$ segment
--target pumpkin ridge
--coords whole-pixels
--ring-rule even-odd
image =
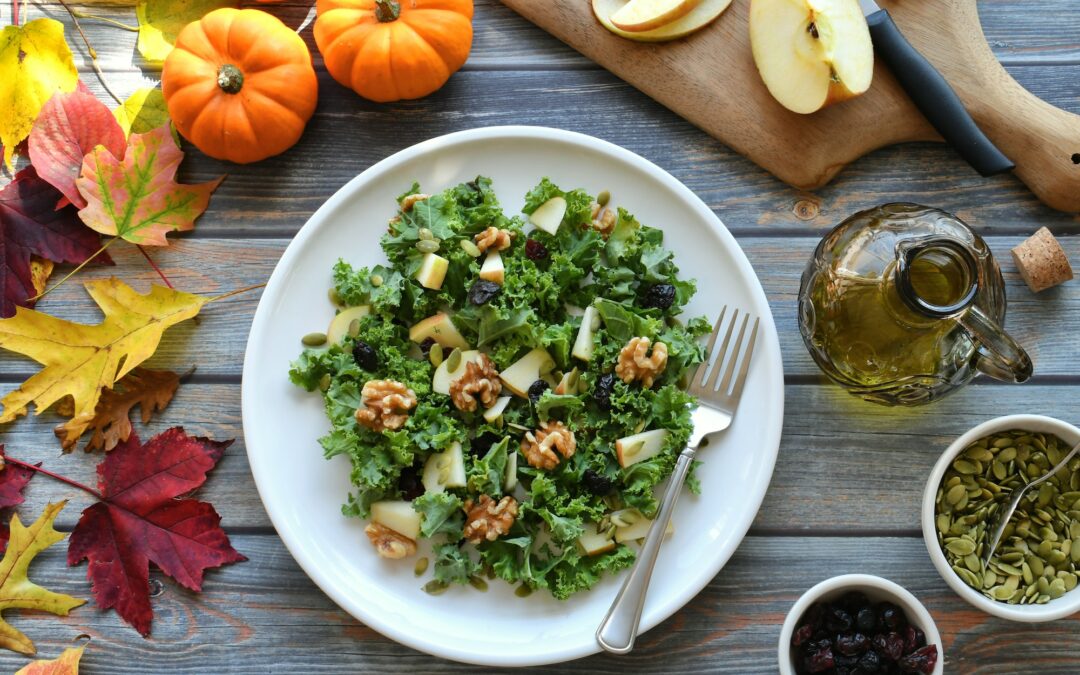
[[[443,65],[443,72],[441,75],[444,81],[448,80],[453,71],[449,66],[442,54],[431,45],[423,34],[418,31],[408,22],[402,22],[403,26],[401,30],[407,29],[416,40],[416,44],[420,45],[419,49],[424,49],[429,59],[436,60]],[[406,98],[401,92],[400,88],[397,88],[397,93],[399,97]],[[394,59],[391,59],[391,70],[394,71]],[[394,72],[395,78],[395,86],[397,81],[397,73]],[[416,98],[418,97],[406,97],[408,98]]]

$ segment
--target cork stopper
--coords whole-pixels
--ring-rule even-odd
[[[1012,250],[1012,255],[1021,276],[1033,292],[1039,292],[1073,279],[1073,272],[1065,252],[1058,241],[1046,227],[1042,227],[1033,235]]]

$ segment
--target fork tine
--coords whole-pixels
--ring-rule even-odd
[[[737,401],[740,397],[747,377],[749,366],[756,342],[760,319],[755,317],[753,328],[748,342],[740,369],[733,386],[731,397]]]
[[[739,355],[749,318],[749,314],[745,312],[737,339],[732,346],[729,363],[722,381],[719,388],[722,393],[726,395],[729,389],[733,375],[739,360]]]
[[[727,352],[728,345],[738,318],[739,310],[735,308],[729,326],[717,355],[713,361],[714,365],[710,376],[708,382],[705,387],[707,393],[711,393],[715,391],[719,374],[722,369],[724,358]]]
[[[723,323],[723,320],[728,307],[726,304],[722,309],[720,314],[715,324],[705,351],[706,355],[704,361],[700,364],[691,381],[697,382],[699,386],[704,386],[709,367],[712,363],[712,355],[718,334]]]

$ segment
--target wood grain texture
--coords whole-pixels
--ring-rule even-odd
[[[679,675],[714,673],[775,673],[780,625],[798,595],[828,575],[857,572],[882,575],[908,588],[928,607],[943,635],[946,673],[1037,673],[1051,675],[1075,673],[1075,655],[1080,646],[1080,617],[1039,625],[1016,624],[989,617],[960,602],[933,569],[920,538],[804,538],[749,536],[723,571],[679,613],[640,638],[633,654],[623,657],[600,655],[545,668],[483,672]],[[209,572],[205,591],[196,599],[165,579],[163,594],[154,600],[155,618],[152,639],[142,640],[115,616],[84,605],[64,620],[35,613],[13,614],[13,623],[35,641],[41,654],[54,655],[81,632],[93,637],[83,660],[83,673],[205,675],[212,672],[242,675],[269,673],[476,673],[481,669],[432,658],[388,641],[342,612],[309,581],[276,538],[241,535],[232,541],[252,561]],[[65,569],[60,545],[40,556],[30,575],[53,590],[85,597],[84,568]],[[23,656],[0,653],[0,668],[9,673],[27,661]]]

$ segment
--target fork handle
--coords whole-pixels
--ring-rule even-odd
[[[673,512],[696,451],[694,447],[688,447],[679,456],[656,517],[634,564],[607,614],[597,630],[596,639],[601,647],[610,653],[625,654],[632,650],[639,626],[648,587],[657,557]]]

